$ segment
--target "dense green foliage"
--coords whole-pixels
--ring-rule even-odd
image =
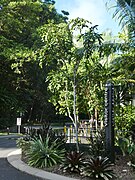
[[[24,116],[24,120],[32,121],[33,120],[41,120],[46,117],[46,120],[50,120],[54,116],[55,112],[53,107],[48,101],[47,85],[46,81],[47,73],[50,71],[51,67],[46,61],[47,53],[42,54],[43,46],[44,45],[38,33],[40,28],[42,31],[42,27],[46,25],[51,21],[55,24],[63,23],[66,21],[67,17],[57,13],[54,6],[54,1],[46,1],[36,0],[38,1],[28,0],[21,1],[19,0],[15,1],[5,0],[0,1],[0,66],[0,85],[1,83],[0,92],[0,118],[2,123],[6,126],[10,126],[10,124],[14,123],[13,119],[15,120],[18,115],[19,117],[19,112],[22,112]],[[42,68],[39,66],[41,58],[45,62],[42,64]],[[52,117],[47,115],[51,108]],[[56,64],[54,60],[54,65]]]
[[[118,38],[112,37],[111,33],[105,32],[101,35],[98,31],[98,26],[84,19],[78,18],[68,21],[68,12],[62,11],[63,15],[58,13],[55,8],[55,2],[52,0],[15,0],[1,0],[0,5],[0,128],[3,129],[16,123],[16,119],[22,112],[22,123],[28,122],[30,126],[33,122],[45,124],[43,130],[32,132],[30,139],[19,139],[17,142],[18,147],[22,148],[23,152],[28,159],[29,165],[42,168],[49,167],[64,161],[63,166],[64,171],[81,173],[85,176],[104,179],[111,179],[114,175],[110,166],[109,160],[105,156],[104,134],[100,132],[96,134],[94,138],[89,138],[89,151],[90,159],[86,162],[84,168],[84,160],[83,153],[79,153],[78,136],[78,125],[83,114],[86,118],[90,118],[92,114],[97,121],[104,121],[104,86],[107,80],[113,81],[115,86],[115,124],[116,144],[121,148],[123,155],[130,154],[131,158],[131,165],[134,166],[135,151],[134,138],[130,139],[132,134],[135,133],[133,128],[135,124],[134,122],[135,116],[133,98],[135,98],[135,69],[134,28],[135,30],[134,11],[135,5],[133,0],[117,0],[116,9],[114,15],[120,22],[124,31],[118,34]],[[63,145],[63,136],[57,139],[54,132],[48,129],[50,122],[56,118],[56,113],[61,114],[69,118],[73,123],[75,127],[76,137],[77,151],[68,152],[66,157]]]
[[[132,155],[135,151],[135,144],[130,136],[130,139],[123,137],[119,136],[117,142],[117,144],[120,148],[122,152],[123,157],[124,156],[128,155],[128,154],[132,156]]]
[[[83,152],[78,152],[74,151],[66,152],[64,147],[63,149],[63,147],[62,142],[58,140],[60,139],[53,140],[51,139],[49,133],[48,136],[43,140],[40,135],[40,137],[36,138],[19,138],[17,141],[17,146],[22,149],[23,160],[27,160],[26,161],[30,166],[42,168],[58,165],[59,167],[63,172],[74,173],[81,175],[84,177],[86,176],[89,177],[93,177],[97,179],[110,179],[115,176],[114,175],[112,168],[110,169],[111,165],[108,158],[101,158],[100,156],[96,156],[96,155],[92,157],[88,151],[85,155]]]
[[[115,119],[116,126],[116,130],[118,130],[122,132],[123,133],[119,133],[119,137],[122,136],[122,135],[123,134],[124,137],[125,136],[130,136],[132,134],[131,129],[135,121],[134,122],[135,116],[135,108],[134,108],[130,106],[123,106],[125,107],[121,107],[120,110],[120,114],[123,116],[119,117],[121,116],[117,116]]]
[[[98,120],[104,120],[104,85],[108,79],[113,81],[118,88],[115,95],[115,109],[116,133],[121,129],[121,133],[130,132],[134,123],[134,110],[132,100],[134,96],[135,88],[135,63],[134,59],[135,55],[134,42],[134,38],[131,34],[135,24],[132,21],[134,17],[134,2],[121,1],[117,1],[116,11],[121,8],[119,13],[124,16],[121,20],[124,24],[124,18],[127,17],[131,20],[126,23],[128,25],[127,32],[119,33],[119,37],[116,39],[106,32],[101,35],[98,31],[98,27],[83,19],[79,18],[67,21],[68,12],[63,11],[63,15],[56,12],[54,1],[49,0],[43,1],[39,0],[35,1],[31,0],[18,1],[2,0],[0,3],[0,82],[0,128],[4,128],[13,124],[15,124],[16,118],[21,111],[23,115],[22,123],[44,122],[54,120],[57,113],[68,116],[73,122],[77,133],[78,122],[83,115],[89,119],[92,114]],[[127,13],[129,9],[126,8],[130,6],[131,14]],[[122,8],[127,9],[123,13]]]
[[[50,167],[56,164],[61,163],[64,159],[65,154],[65,150],[61,148],[62,144],[62,143],[57,140],[57,139],[52,142],[50,140],[49,136],[45,139],[43,140],[40,135],[40,138],[35,138],[30,141],[30,147],[27,151],[28,163],[31,166],[43,168],[46,167]]]
[[[16,143],[17,147],[21,149],[22,153],[22,156],[25,157],[23,158],[27,160],[28,156],[27,158],[27,153],[30,148],[31,143],[30,142],[30,138],[29,137],[25,137],[25,139],[23,136],[22,138],[18,138],[16,141]]]

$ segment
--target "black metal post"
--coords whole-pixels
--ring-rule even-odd
[[[113,83],[109,82],[107,82],[105,86],[105,118],[104,122],[105,128],[105,133],[106,149],[106,153],[110,160],[110,161],[114,163],[115,159],[114,141],[114,87]]]

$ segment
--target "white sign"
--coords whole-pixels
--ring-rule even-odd
[[[21,118],[17,118],[17,126],[21,126]]]

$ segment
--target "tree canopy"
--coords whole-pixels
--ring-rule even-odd
[[[19,115],[18,112],[24,112],[25,114],[29,114],[27,118],[28,120],[30,118],[33,107],[35,112],[33,115],[33,119],[39,119],[39,113],[40,117],[45,106],[52,106],[48,103],[47,83],[45,83],[47,74],[51,66],[47,64],[46,59],[41,69],[40,65],[40,58],[45,59],[44,55],[47,57],[48,56],[42,53],[43,43],[38,32],[42,30],[44,26],[48,24],[52,21],[54,24],[65,23],[67,18],[66,15],[58,14],[54,6],[54,1],[40,1],[26,0],[22,1],[18,0],[16,1],[12,1],[2,0],[0,3],[0,67],[1,68],[0,75],[0,80],[1,84],[0,91],[0,104],[1,118],[12,118]],[[39,109],[36,108],[39,106]]]
[[[98,31],[98,26],[84,19],[78,18],[68,21],[69,12],[63,11],[60,15],[55,8],[55,2],[51,0],[40,1],[26,0],[20,1],[2,0],[0,3],[0,84],[0,121],[7,126],[15,121],[16,117],[19,116],[19,112],[23,113],[24,122],[37,121],[48,121],[56,117],[56,113],[70,117],[76,127],[81,115],[85,114],[89,119],[92,114],[98,119],[103,120],[104,106],[104,86],[108,78],[124,88],[121,92],[125,93],[127,86],[132,85],[130,92],[134,92],[135,74],[135,64],[134,59],[135,55],[134,44],[134,24],[133,20],[134,16],[134,5],[133,1],[117,1],[116,11],[114,15],[118,14],[118,9],[121,8],[118,19],[125,24],[123,26],[128,26],[128,33],[123,32],[119,33],[119,37],[116,39],[106,32],[101,34]],[[124,22],[127,16],[130,21]],[[127,10],[123,12],[123,8]]]

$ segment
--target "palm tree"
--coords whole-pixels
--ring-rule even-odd
[[[132,43],[135,39],[135,0],[114,0],[116,1],[116,5],[112,7],[116,8],[115,9],[115,11],[113,15],[113,18],[117,18],[119,21],[119,23],[122,27],[122,29],[127,28],[128,30],[129,39],[132,40]],[[108,2],[112,2],[112,0],[108,0]],[[107,4],[108,6],[108,3]]]

